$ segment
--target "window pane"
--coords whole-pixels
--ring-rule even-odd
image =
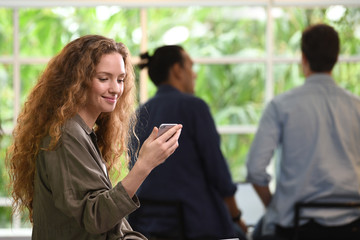
[[[0,64],[0,121],[3,129],[12,129],[13,125],[13,120],[14,98],[13,81],[13,77],[12,73],[13,73],[12,65],[2,64]]]
[[[246,175],[246,161],[247,155],[251,145],[254,136],[253,134],[247,135],[229,134],[221,135],[221,149],[229,165],[233,180],[237,182],[241,182],[245,181]]]
[[[13,55],[13,14],[12,16],[13,11],[12,9],[0,8],[0,44],[0,56],[8,56]]]
[[[149,98],[153,97],[156,94],[157,88],[153,82],[151,80],[149,76],[147,79],[147,86],[146,84],[148,97]]]
[[[5,166],[5,162],[6,150],[10,145],[10,140],[11,142],[10,136],[6,135],[1,135],[3,136],[0,136],[0,178],[0,186],[2,186],[0,189],[0,197],[4,197],[8,195],[8,192],[6,187],[9,179]],[[0,215],[1,217],[1,213]]]
[[[360,76],[360,67],[359,63],[337,63],[334,68],[333,72],[333,76],[336,82],[342,87],[346,89],[354,94],[358,96],[360,96],[360,80],[359,82]]]
[[[13,228],[14,230],[14,226],[12,224],[12,217],[13,219],[12,212],[12,208],[10,207],[6,207],[0,206],[0,230],[1,228],[8,229]],[[28,231],[29,237],[31,234],[31,229],[32,225],[28,219],[28,215],[27,210],[20,218],[20,228],[25,228],[29,229],[29,233]],[[25,238],[14,238],[15,239],[28,239],[24,237]],[[1,238],[2,236],[0,235],[0,239],[4,239],[5,238]],[[10,238],[10,239],[14,239],[12,238]]]
[[[0,228],[11,228],[11,211],[12,213],[11,207],[0,207]]]
[[[274,8],[272,12],[274,17],[274,54],[280,56],[300,56],[300,43],[302,31],[309,25],[319,23],[326,23],[331,25],[338,31],[341,43],[341,55],[356,55],[360,54],[360,20],[359,16],[360,12],[360,8],[347,8],[339,5],[337,6],[331,6],[327,8],[314,8],[310,9],[298,8]]]
[[[29,93],[34,86],[37,81],[40,74],[41,74],[45,67],[45,65],[22,65],[21,68],[21,94],[20,92],[21,100],[21,101],[22,106],[26,100]]]
[[[196,65],[194,69],[198,76],[196,82],[196,95],[206,101],[209,105],[217,125],[246,124],[256,124],[259,120],[261,112],[263,109],[265,85],[264,82],[264,76],[265,68],[263,64],[228,64],[226,65]]]
[[[198,56],[207,57],[211,56],[216,57],[228,55],[245,56],[249,56],[253,57],[265,55],[265,40],[266,12],[263,7],[188,7],[186,8],[150,8],[148,12],[149,49],[154,49],[162,45],[173,44],[181,44],[194,57]]]
[[[67,43],[76,38],[88,34],[98,34],[113,38],[117,41],[123,41],[129,48],[132,53],[139,53],[139,48],[140,38],[135,34],[140,26],[139,9],[123,9],[119,7],[74,8],[70,7],[62,7],[64,8],[34,9],[20,9],[19,13],[20,19],[20,45],[21,43],[20,54],[23,56],[39,56],[41,57],[52,56],[59,52]]]
[[[347,8],[341,9],[341,6],[335,6],[337,7],[328,8],[327,11],[328,18],[333,14],[334,14],[333,18],[337,17],[339,20],[334,21],[330,21],[330,25],[331,23],[339,33],[341,49],[340,47],[340,55],[360,55],[360,8]]]
[[[274,67],[274,90],[275,96],[301,85],[304,83],[304,77],[301,71],[302,71],[299,64],[275,64]]]
[[[26,211],[22,213],[20,221],[20,228],[32,228],[32,225],[29,219],[29,215],[28,211]]]
[[[299,64],[274,64],[274,78],[275,82],[274,87],[275,95],[277,95],[287,91],[303,84],[305,80],[305,78],[302,72]],[[335,66],[333,70],[333,77],[336,82],[342,87],[346,89],[356,95],[360,96],[360,87],[359,83],[360,73],[360,67],[359,63],[352,63],[338,62]]]

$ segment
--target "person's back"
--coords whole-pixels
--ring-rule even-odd
[[[287,213],[294,211],[294,202],[351,202],[359,200],[360,178],[359,170],[360,149],[358,145],[360,138],[360,131],[353,131],[360,128],[360,99],[350,94],[337,86],[329,76],[321,74],[314,75],[308,78],[304,85],[274,99],[271,105],[276,108],[278,121],[283,125],[282,137],[280,169],[275,194],[269,207],[282,207],[278,213],[279,225],[286,226],[293,221],[293,216]],[[342,217],[347,211],[346,218],[354,220],[359,217],[359,213],[351,209],[339,209],[331,211],[331,216],[324,217],[324,209],[318,210],[312,209],[301,213],[314,218],[320,223],[326,225],[336,225],[342,222]]]
[[[302,40],[303,66],[306,81],[304,85],[287,92],[276,97],[269,103],[263,115],[249,155],[248,164],[248,179],[255,187],[267,208],[263,221],[262,231],[264,235],[272,233],[275,229],[278,236],[289,237],[293,235],[295,202],[349,202],[360,201],[360,148],[357,147],[360,140],[360,98],[353,95],[336,85],[331,76],[331,71],[337,59],[339,48],[337,33],[330,27],[325,25],[315,25],[304,32]],[[351,226],[360,221],[360,211],[355,211],[351,209],[312,209],[301,212],[302,216],[310,217],[313,221],[301,221],[302,228],[309,233],[305,239],[317,239],[325,234],[330,234],[325,239],[334,239],[343,238],[347,228],[341,226]],[[275,194],[272,196],[267,186],[270,177],[263,171],[269,163],[274,151],[279,145],[279,173],[277,177]],[[324,44],[324,37],[328,42]]]
[[[159,126],[163,123],[181,123],[183,127],[178,149],[167,161],[152,172],[139,189],[137,193],[140,199],[145,199],[167,201],[181,201],[185,222],[185,236],[190,239],[213,239],[228,238],[236,236],[230,212],[223,198],[233,196],[236,190],[236,186],[232,181],[228,167],[219,147],[220,140],[208,107],[204,101],[194,96],[188,91],[181,91],[172,84],[159,84],[157,94],[141,107],[139,113],[139,119],[136,130],[141,145],[143,143],[147,132],[151,131],[151,126]],[[145,213],[153,210],[144,206],[130,215],[129,220],[134,229],[138,229],[148,236],[154,232],[170,232],[176,220],[164,221],[156,217],[146,220],[141,217]],[[195,77],[189,73],[187,78],[189,89]],[[169,211],[167,207],[155,209],[160,214]]]

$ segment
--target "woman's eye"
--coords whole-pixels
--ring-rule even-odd
[[[118,79],[118,83],[123,83],[124,81],[124,79]]]
[[[106,78],[97,78],[101,81],[106,81],[108,79]]]

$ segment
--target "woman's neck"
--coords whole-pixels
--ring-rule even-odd
[[[88,126],[92,129],[94,127],[96,120],[98,116],[98,114],[92,114],[84,109],[80,109],[78,113],[79,115]]]

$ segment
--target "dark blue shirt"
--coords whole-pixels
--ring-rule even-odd
[[[154,126],[158,127],[162,123],[178,123],[183,125],[178,148],[165,162],[153,170],[141,186],[137,193],[140,199],[143,198],[159,200],[179,200],[183,203],[186,234],[188,238],[207,236],[217,238],[227,238],[235,236],[233,225],[230,214],[223,200],[226,197],[234,195],[237,187],[232,181],[228,167],[220,149],[220,138],[207,105],[204,101],[192,95],[183,93],[168,85],[163,85],[158,88],[157,94],[140,108],[139,117],[136,130],[141,145],[150,134]],[[163,231],[170,222],[157,221],[156,217],[149,222],[141,224],[141,215],[135,212],[129,218],[132,227],[146,235],[149,232]],[[147,211],[142,206],[141,211]]]

